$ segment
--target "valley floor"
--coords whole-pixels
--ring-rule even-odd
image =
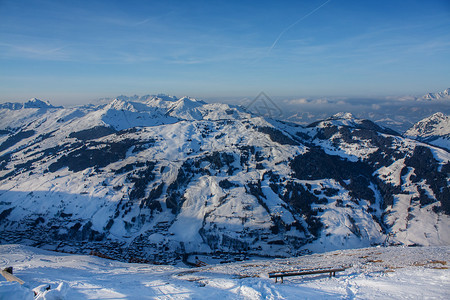
[[[124,263],[96,257],[52,252],[19,245],[0,245],[0,269],[13,265],[15,275],[26,282],[23,286],[0,279],[0,299],[33,299],[31,290],[40,286],[40,296],[34,299],[421,299],[425,298],[438,299],[448,299],[450,295],[450,247],[417,247],[411,248],[397,247],[344,250],[287,259],[258,260],[218,265],[209,265],[199,268],[188,268],[181,266],[162,266]],[[309,275],[285,278],[283,285],[268,278],[268,273],[273,271],[346,266],[346,271],[337,273],[335,277],[329,278],[328,274]],[[47,285],[51,286],[50,291],[44,291]]]

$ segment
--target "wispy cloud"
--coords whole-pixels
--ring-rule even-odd
[[[69,56],[65,50],[68,46],[59,46],[53,47],[40,44],[23,44],[1,43],[0,41],[0,46],[3,50],[1,52],[0,57],[23,57],[35,59],[52,60],[67,60]]]
[[[345,104],[345,102],[341,100],[337,100],[335,101],[330,99],[320,98],[315,99],[299,98],[300,99],[296,99],[284,100],[283,102],[288,105],[328,105],[326,104],[340,105]]]
[[[329,39],[311,39],[289,40],[276,53],[272,53],[272,58],[280,59],[286,62],[298,63],[317,66],[319,64],[329,67],[356,68],[370,70],[370,66],[391,65],[400,62],[409,61],[413,63],[421,61],[421,58],[450,51],[450,34],[439,34],[435,32],[434,27],[450,26],[450,20],[441,20],[431,24],[424,22],[418,22],[412,25],[396,26],[389,27],[384,25],[369,28],[364,32],[343,38]]]
[[[267,52],[269,54],[276,45],[283,35],[293,27],[305,19],[313,14],[324,6],[329,2],[332,0],[327,0],[319,6],[314,9],[291,24],[283,30],[280,33],[269,48]]]

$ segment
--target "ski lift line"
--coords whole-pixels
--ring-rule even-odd
[[[302,21],[317,11],[331,1],[332,0],[327,0],[319,6],[293,23],[287,27],[282,31],[281,32],[270,47],[268,51],[268,55],[276,45],[282,36],[289,30],[300,22]]]

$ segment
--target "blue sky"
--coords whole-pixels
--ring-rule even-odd
[[[450,86],[450,0],[411,1],[397,0],[359,1],[355,0],[305,1],[56,1],[0,0],[0,101],[23,100],[32,97],[44,98],[58,104],[85,102],[100,97],[110,97],[120,95],[168,93],[179,96],[187,95],[200,98],[253,96],[262,91],[275,97],[374,96],[417,94],[440,91]]]

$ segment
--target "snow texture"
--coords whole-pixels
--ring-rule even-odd
[[[427,299],[447,299],[450,288],[450,272],[448,268],[450,261],[450,249],[446,247],[388,247],[366,248],[331,252],[284,259],[268,259],[218,265],[208,265],[198,268],[187,268],[180,266],[172,266],[124,263],[97,257],[50,252],[30,247],[15,245],[0,245],[0,268],[13,265],[17,276],[26,282],[23,286],[0,280],[0,299],[33,299],[33,291],[37,293],[36,299],[238,299]],[[276,283],[268,277],[268,272],[309,268],[319,269],[326,267],[346,267],[345,271],[336,273],[336,277],[330,277],[326,274],[308,275],[284,278],[284,283]]]

